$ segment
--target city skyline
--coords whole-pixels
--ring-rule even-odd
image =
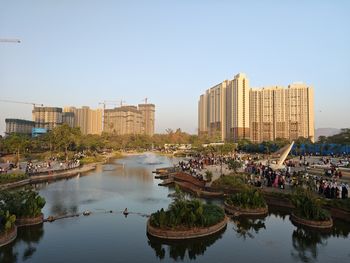
[[[197,106],[198,94],[224,79],[231,79],[236,72],[245,72],[251,79],[250,87],[255,87],[275,85],[282,86],[298,81],[311,84],[315,91],[315,128],[325,127],[344,128],[350,126],[350,120],[341,116],[343,112],[350,111],[350,106],[347,102],[347,87],[350,82],[350,55],[348,49],[350,42],[350,30],[346,25],[350,23],[350,19],[347,14],[350,4],[343,1],[313,1],[303,2],[287,1],[280,3],[273,1],[252,1],[240,2],[182,1],[163,3],[158,1],[118,3],[107,0],[100,4],[88,1],[63,1],[59,2],[34,1],[30,3],[0,1],[0,38],[14,37],[21,40],[20,44],[0,43],[0,84],[1,98],[20,101],[32,101],[54,107],[63,107],[67,105],[97,107],[100,101],[112,99],[123,99],[128,104],[138,104],[146,97],[157,106],[156,119],[156,133],[164,132],[166,128],[179,128],[193,134],[197,132]],[[5,118],[31,119],[31,105],[0,103],[0,134],[5,131]]]

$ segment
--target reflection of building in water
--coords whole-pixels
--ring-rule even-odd
[[[117,168],[118,175],[122,175],[126,177],[131,177],[139,180],[145,182],[153,182],[153,178],[152,174],[150,170],[142,167],[129,167],[126,165],[119,165]]]

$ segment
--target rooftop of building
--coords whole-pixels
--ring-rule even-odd
[[[56,107],[34,107],[33,112],[61,112],[63,111],[62,108]]]
[[[5,121],[7,123],[14,122],[22,124],[33,124],[34,126],[35,122],[33,121],[21,119],[10,118],[6,118]]]

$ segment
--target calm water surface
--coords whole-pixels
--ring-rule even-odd
[[[109,164],[99,166],[96,171],[70,179],[36,186],[47,202],[44,211],[45,216],[80,213],[86,210],[92,211],[92,215],[64,219],[30,228],[20,228],[15,242],[0,249],[0,263],[15,262],[121,262],[186,262],[190,261],[203,262],[343,262],[350,262],[350,252],[349,225],[338,221],[330,233],[312,232],[296,226],[290,223],[288,211],[284,212],[271,210],[267,217],[260,219],[232,219],[224,232],[211,237],[187,242],[166,242],[146,237],[146,227],[147,215],[163,207],[166,208],[171,201],[168,195],[172,190],[158,186],[159,180],[155,179],[151,172],[157,168],[172,165],[176,159],[148,154],[137,156],[133,156],[113,161]],[[126,206],[132,213],[126,218],[120,213]]]

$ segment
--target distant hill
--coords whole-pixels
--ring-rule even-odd
[[[340,133],[341,130],[336,128],[319,128],[315,130],[315,140],[317,141],[319,136],[330,136]]]

